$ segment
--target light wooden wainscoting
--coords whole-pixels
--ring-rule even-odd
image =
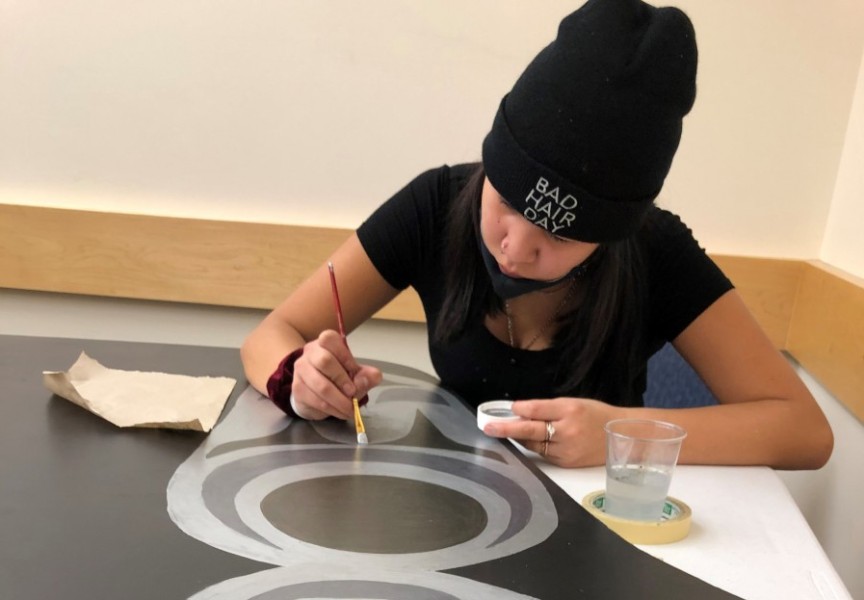
[[[854,277],[819,261],[811,261],[804,265],[801,281],[789,329],[786,348],[805,368],[848,407],[860,420],[864,421],[864,280]]]
[[[29,290],[266,309],[272,308],[323,261],[351,234],[349,230],[135,215],[0,204],[0,287]],[[864,417],[864,282],[817,262],[712,255],[735,284],[747,304],[777,347],[788,351],[863,421]],[[413,321],[424,320],[419,300],[410,289],[379,312],[377,318]]]

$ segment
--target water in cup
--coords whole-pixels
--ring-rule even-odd
[[[644,419],[620,419],[608,422],[605,427],[607,439],[606,474],[606,489],[603,509],[605,513],[621,518],[645,521],[657,521],[661,519],[666,498],[683,439],[687,434],[680,426],[660,421]]]
[[[623,518],[639,520],[657,520],[661,517],[672,474],[671,471],[635,464],[607,467],[607,484],[604,502],[604,511]]]

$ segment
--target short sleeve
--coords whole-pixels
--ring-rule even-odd
[[[383,204],[360,226],[357,232],[360,242],[373,264],[385,280],[394,288],[400,290],[414,284],[421,273],[429,271],[437,239],[439,218],[449,191],[449,168],[445,166],[422,173]]]
[[[734,287],[731,282],[695,239],[691,231],[676,214],[655,207],[649,214],[642,238],[645,244],[648,263],[649,323],[652,338],[657,342],[671,341],[677,336],[721,296]]]

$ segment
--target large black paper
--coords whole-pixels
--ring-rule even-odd
[[[64,370],[83,351],[112,368],[243,378],[237,350],[118,342],[0,336],[0,479],[4,488],[0,498],[0,597],[5,598],[272,598],[608,598],[729,598],[733,597],[638,550],[601,525],[511,445],[481,435],[469,410],[426,375],[393,365],[381,365],[387,378],[367,410],[366,423],[372,444],[358,448],[351,424],[291,422],[268,401],[238,385],[219,424],[210,434],[146,429],[121,430],[42,387],[41,370]],[[193,531],[200,520],[206,532]]]

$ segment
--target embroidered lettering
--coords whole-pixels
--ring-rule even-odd
[[[570,210],[575,209],[578,203],[577,199],[573,195],[568,194],[562,199],[560,203],[563,209]]]
[[[546,178],[540,177],[535,184],[534,188],[530,190],[525,199],[527,206],[523,212],[524,216],[533,223],[553,233],[570,226],[575,221],[575,214],[571,211],[577,207],[578,201],[576,197],[565,193],[561,198],[560,186],[552,186]]]
[[[535,188],[531,190],[526,198],[526,202],[533,203],[535,207],[539,205],[544,199],[542,192]]]

